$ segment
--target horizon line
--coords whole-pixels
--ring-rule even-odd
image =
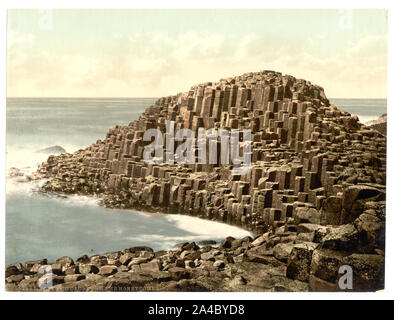
[[[69,99],[145,99],[162,98],[160,97],[154,97],[156,96],[148,97],[119,97],[121,96],[115,97],[111,96],[105,97],[96,97],[92,96],[86,97],[71,96],[67,97],[61,96],[28,96],[24,97],[20,96],[6,96],[6,98],[15,99],[41,99],[45,98],[52,99],[50,98]],[[377,99],[383,100],[387,100],[387,97],[374,97],[362,98],[352,97],[354,98],[348,97],[331,97],[327,100],[334,99],[353,99],[353,100],[357,99],[364,100],[370,99],[379,100]],[[166,96],[161,96],[164,97],[168,97]]]

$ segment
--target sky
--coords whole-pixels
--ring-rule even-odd
[[[387,98],[387,11],[383,9],[216,9],[60,9],[50,10],[28,9],[9,9],[7,17],[7,97],[155,97],[166,96],[189,90],[192,85],[250,72],[265,70],[273,70],[305,79],[323,87],[328,98]]]

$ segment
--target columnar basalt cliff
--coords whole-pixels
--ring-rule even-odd
[[[309,284],[303,289],[322,290],[337,290],[340,265],[350,265],[354,270],[358,285],[354,290],[377,290],[383,287],[385,215],[386,137],[380,133],[361,124],[356,117],[331,105],[322,88],[304,80],[272,71],[263,71],[193,86],[188,92],[161,98],[144,112],[139,119],[126,126],[117,126],[109,130],[105,139],[75,153],[49,157],[48,161],[40,166],[34,178],[50,178],[42,189],[49,192],[76,193],[100,196],[105,206],[151,210],[192,215],[239,225],[261,235],[258,240],[241,242],[239,247],[245,248],[233,255],[225,263],[246,262],[276,266],[285,264],[285,278]],[[148,129],[158,129],[165,134],[168,121],[174,121],[175,131],[184,128],[191,129],[197,137],[198,128],[250,129],[252,133],[252,167],[247,175],[232,175],[232,165],[210,164],[145,164],[143,157],[144,147],[151,142],[143,142],[143,134]],[[242,140],[238,145],[243,148]]]

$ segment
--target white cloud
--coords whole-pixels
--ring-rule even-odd
[[[7,74],[8,96],[162,96],[188,90],[190,86],[200,82],[215,81],[220,78],[263,69],[272,69],[306,79],[324,87],[329,97],[382,97],[386,96],[387,39],[382,37],[366,37],[348,49],[331,55],[313,47],[310,40],[287,41],[257,34],[248,34],[241,38],[217,31],[202,33],[191,31],[172,36],[165,32],[142,33],[127,37],[117,34],[100,50],[92,49],[88,52],[71,47],[57,48],[55,52],[43,51],[34,35],[20,34],[9,31]]]

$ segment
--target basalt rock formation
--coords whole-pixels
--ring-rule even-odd
[[[49,192],[74,193],[96,195],[102,198],[102,203],[108,207],[131,208],[192,215],[238,225],[263,235],[258,246],[245,245],[247,253],[239,251],[236,256],[241,260],[268,265],[279,263],[286,264],[286,277],[309,284],[308,288],[315,290],[335,290],[338,286],[338,268],[343,265],[351,265],[357,278],[364,279],[355,290],[376,290],[382,288],[382,273],[384,262],[386,151],[386,136],[360,123],[358,118],[331,105],[322,88],[304,80],[272,71],[263,71],[193,86],[188,92],[161,98],[144,112],[139,119],[126,126],[117,126],[109,130],[105,139],[75,153],[49,157],[39,168],[34,178],[50,178],[42,189]],[[175,131],[184,128],[191,129],[197,137],[198,128],[250,129],[252,133],[252,168],[246,175],[232,175],[233,165],[211,164],[146,164],[142,156],[147,143],[141,138],[147,129],[158,129],[164,133],[169,120],[174,122]],[[239,143],[240,150],[245,147],[242,139]]]

